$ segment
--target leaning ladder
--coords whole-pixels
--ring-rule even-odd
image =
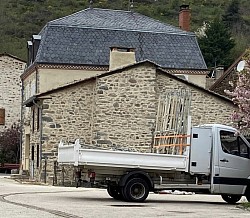
[[[187,146],[189,146],[188,141],[189,143],[188,136],[189,138],[188,131],[188,127],[189,123],[188,119],[190,111],[191,99],[191,93],[187,90],[183,89],[181,90],[175,91],[161,95],[159,98],[158,108],[154,136],[153,144],[152,148],[153,152],[159,153],[174,154],[180,154],[182,155],[185,151]]]

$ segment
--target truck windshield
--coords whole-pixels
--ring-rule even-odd
[[[233,132],[221,130],[220,133],[221,147],[223,151],[224,152],[229,154],[246,158],[249,158],[249,148],[248,146],[243,140],[240,136],[238,136]]]

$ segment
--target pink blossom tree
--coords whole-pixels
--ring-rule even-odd
[[[243,59],[244,59],[245,64],[244,62],[243,70],[241,70],[238,74],[238,80],[236,85],[233,91],[225,90],[225,93],[232,97],[232,101],[238,106],[238,110],[233,112],[232,117],[232,121],[237,125],[235,126],[241,129],[249,128],[250,126],[250,51],[247,51],[247,52]],[[232,82],[231,85],[233,86]]]

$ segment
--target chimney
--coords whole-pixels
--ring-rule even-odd
[[[189,5],[185,4],[184,4],[180,6],[179,17],[179,26],[182,30],[186,31],[190,31],[190,12]]]
[[[109,70],[113,70],[117,68],[123,67],[128,65],[136,63],[135,54],[135,49],[133,48],[115,47],[111,47],[110,50],[110,61]]]
[[[217,66],[216,69],[216,73],[215,78],[218,79],[224,74],[224,66]]]
[[[27,41],[27,45],[28,55],[28,59],[27,66],[30,66],[31,65],[33,61],[32,57],[33,47],[32,49],[33,44],[32,41]]]

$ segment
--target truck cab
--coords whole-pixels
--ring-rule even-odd
[[[235,201],[243,195],[250,192],[250,143],[235,129],[228,126],[216,124],[198,126],[192,128],[192,133],[190,150],[190,167],[189,172],[192,174],[204,174],[211,175],[211,194],[221,194],[224,200],[232,202]]]

